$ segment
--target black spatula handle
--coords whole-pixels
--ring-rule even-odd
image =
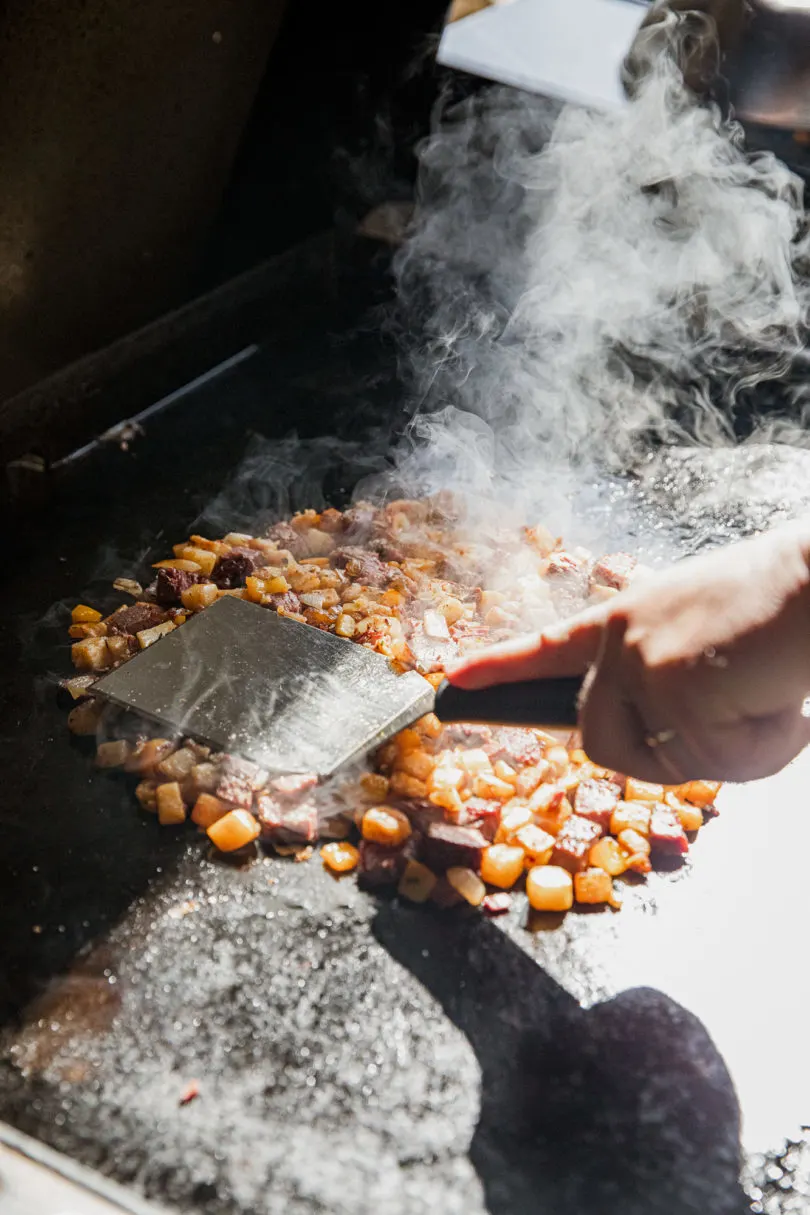
[[[434,712],[443,723],[463,722],[544,727],[576,727],[578,719],[578,703],[583,681],[579,676],[504,684],[477,690],[461,690],[445,680],[437,689]]]

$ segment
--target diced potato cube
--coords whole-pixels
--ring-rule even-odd
[[[458,790],[465,779],[465,772],[460,767],[441,764],[433,768],[428,784],[431,791],[451,789]]]
[[[523,769],[516,775],[516,791],[519,796],[528,797],[534,793],[543,782],[547,780],[550,773],[550,765],[542,759],[539,763]]]
[[[71,611],[71,619],[73,624],[90,624],[102,621],[102,613],[93,608],[83,604],[79,604]]]
[[[176,744],[166,739],[155,738],[146,741],[131,754],[125,765],[126,771],[140,773],[146,776],[154,775],[157,764],[167,757],[170,753],[176,749]]]
[[[201,571],[209,576],[213,571],[218,559],[217,554],[205,549],[189,545],[183,548],[177,555],[181,559],[195,563]]]
[[[405,753],[398,761],[398,768],[416,778],[427,781],[433,771],[435,764],[435,759],[424,751],[414,750]]]
[[[464,614],[465,610],[464,605],[459,599],[451,596],[444,600],[440,605],[439,610],[444,617],[448,625],[452,625],[458,622]]]
[[[184,822],[186,818],[186,810],[179,784],[175,782],[158,785],[156,793],[158,817],[161,825],[177,825]]]
[[[641,781],[628,777],[626,782],[624,800],[628,802],[656,803],[663,801],[664,791],[663,786]]]
[[[181,592],[181,600],[184,607],[191,611],[195,612],[203,610],[217,600],[219,595],[219,590],[214,583],[200,583],[191,586]]]
[[[96,754],[96,765],[101,768],[108,768],[123,767],[132,750],[131,744],[126,739],[99,743]]]
[[[119,662],[126,661],[131,656],[130,643],[130,638],[125,635],[114,635],[106,638],[108,652],[110,657],[113,662]]]
[[[196,794],[205,793],[215,793],[221,777],[221,770],[216,764],[209,762],[202,762],[193,767],[190,774],[190,781]]]
[[[394,741],[398,751],[402,754],[411,750],[420,750],[422,747],[422,739],[418,731],[412,728],[408,728],[400,732],[396,737]]]
[[[205,830],[229,813],[231,808],[218,798],[208,793],[201,793],[197,798],[190,817],[197,826]]]
[[[306,539],[308,548],[313,557],[323,557],[331,553],[335,546],[332,536],[316,527],[312,527],[306,534]]]
[[[151,813],[157,813],[157,796],[156,798],[157,786],[153,781],[142,781],[137,786],[135,790],[135,795],[142,809]]]
[[[341,841],[325,844],[321,850],[321,857],[325,866],[333,872],[338,873],[344,873],[355,869],[359,861],[359,850],[349,842]]]
[[[264,588],[266,594],[283,594],[290,590],[290,586],[286,578],[282,574],[267,580]]]
[[[353,636],[355,632],[355,623],[353,617],[343,612],[338,618],[335,628],[336,635],[345,638],[349,638]]]
[[[535,811],[535,823],[553,835],[558,835],[563,829],[566,823],[573,816],[573,810],[570,802],[562,793],[558,793],[546,811]],[[531,808],[534,798],[529,803]]]
[[[248,845],[257,839],[260,833],[260,824],[248,810],[242,809],[237,809],[231,811],[207,828],[207,835],[218,850],[226,853],[236,851]]]
[[[675,794],[667,792],[664,799],[666,805],[675,812],[684,831],[689,832],[700,830],[703,825],[703,814],[700,808],[680,800]]]
[[[561,745],[556,745],[549,748],[545,757],[546,761],[549,765],[552,778],[559,779],[567,773],[569,765],[569,758],[568,753],[565,747]]]
[[[70,732],[77,736],[93,736],[97,731],[103,711],[103,704],[99,701],[90,699],[77,704],[68,715],[67,722]]]
[[[520,799],[515,798],[504,810],[496,833],[495,842],[499,844],[510,842],[512,838],[519,831],[533,822],[533,814],[527,803],[521,803]]]
[[[458,753],[458,764],[469,774],[474,776],[491,770],[491,764],[490,759],[486,752],[482,749],[472,749]]]
[[[473,906],[479,906],[486,896],[486,886],[479,876],[471,869],[459,867],[451,867],[446,872],[447,881],[462,897],[466,902]]]
[[[597,841],[591,848],[588,859],[588,864],[592,867],[603,869],[606,873],[612,876],[618,876],[624,872],[627,866],[626,861],[626,856],[617,840],[609,836],[605,836]]]
[[[497,760],[493,767],[493,772],[498,779],[507,783],[514,787],[517,781],[518,775],[514,768],[503,760]]]
[[[415,860],[408,860],[398,885],[398,893],[413,902],[422,904],[428,900],[437,882],[437,877],[428,867]]]
[[[101,637],[106,635],[107,631],[107,625],[104,621],[99,623],[77,624],[72,624],[68,630],[70,638],[74,640],[82,640],[92,637]]]
[[[496,800],[505,801],[513,797],[514,789],[512,785],[492,774],[484,772],[475,776],[473,782],[473,794],[478,797],[495,799]]]
[[[265,579],[252,575],[246,578],[244,593],[246,599],[251,602],[257,603],[261,603],[264,597],[265,591]]]
[[[579,903],[593,905],[607,903],[615,906],[619,904],[614,893],[612,879],[606,871],[600,868],[590,868],[574,875],[574,890],[576,899]]]
[[[379,806],[367,810],[363,816],[361,830],[363,837],[369,841],[394,847],[402,845],[411,835],[411,827],[409,819],[402,811],[387,806]]]
[[[191,749],[183,748],[174,752],[159,762],[156,767],[157,773],[168,781],[182,781],[188,776],[196,765],[197,757]]]
[[[399,771],[393,773],[390,779],[390,789],[393,794],[406,798],[423,799],[427,798],[427,787],[426,783],[403,772]]]
[[[76,669],[82,671],[102,671],[108,669],[112,662],[106,639],[102,637],[93,637],[75,643],[71,648],[72,661]]]
[[[635,830],[632,829],[622,830],[618,837],[618,841],[627,854],[643,854],[648,855],[651,850],[650,840]]]
[[[522,847],[501,843],[492,845],[483,851],[481,866],[481,877],[487,883],[503,889],[511,888],[519,879],[524,869],[524,851]]]
[[[526,859],[534,865],[546,865],[550,860],[555,844],[555,837],[533,824],[529,824],[521,829],[515,834],[513,842],[523,848],[526,855]]]
[[[137,640],[141,650],[144,650],[170,632],[174,630],[175,626],[172,621],[166,621],[151,628],[142,631],[136,634]]]
[[[387,796],[389,789],[389,782],[388,778],[380,774],[374,773],[366,773],[360,779],[360,784],[364,795],[375,801],[380,801]]]
[[[551,865],[544,865],[533,868],[528,872],[526,880],[526,890],[529,902],[532,908],[539,911],[567,911],[572,907],[574,894],[572,876],[568,871],[560,867]]]
[[[453,821],[457,821],[465,807],[457,788],[438,788],[429,794],[429,801],[433,804],[445,809],[448,815]]]
[[[618,836],[625,830],[631,830],[637,832],[643,836],[649,836],[652,811],[652,804],[641,802],[619,802],[611,815],[610,830],[613,835]]]
[[[676,791],[680,798],[702,809],[712,806],[722,786],[720,782],[701,780],[694,780],[681,785]]]

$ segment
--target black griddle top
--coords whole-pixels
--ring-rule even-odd
[[[283,349],[267,349],[157,418],[128,454],[110,448],[28,538],[25,555],[7,571],[2,627],[7,676],[0,731],[4,741],[0,921],[0,1007],[5,1028],[0,1049],[0,1117],[155,1200],[204,1215],[418,1215],[515,1215],[558,1210],[577,1215],[739,1215],[753,1208],[739,1183],[741,1103],[752,1170],[768,1213],[805,1210],[808,1158],[797,1126],[810,1118],[801,989],[808,918],[800,880],[807,819],[801,771],[727,796],[724,814],[700,836],[690,870],[629,889],[622,913],[581,913],[524,927],[520,908],[503,924],[380,901],[310,865],[267,859],[244,870],[208,857],[198,839],[138,815],[129,783],[94,771],[87,749],[69,739],[52,680],[69,669],[65,601],[115,602],[108,584],[183,536],[239,463],[249,432],[340,435],[389,413],[396,395],[392,352],[373,330],[332,312]],[[650,551],[738,532],[776,515],[807,468],[767,453],[760,497],[749,464],[725,460],[724,498],[712,494],[717,472],[674,457],[646,481],[585,487],[583,505]],[[318,486],[296,471],[286,501],[267,493],[267,473],[284,482],[290,448],[256,441],[229,520],[222,499],[208,514],[228,526],[255,510],[318,504]],[[335,498],[378,461],[372,440],[351,450],[328,437],[311,444],[313,476],[334,464],[328,493]],[[779,1159],[765,1155],[796,1130],[797,1145]],[[199,1098],[182,1108],[179,1099],[194,1080]],[[684,519],[679,536],[663,519]]]

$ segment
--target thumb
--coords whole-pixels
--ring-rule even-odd
[[[445,674],[452,685],[469,690],[505,683],[583,674],[598,655],[607,612],[604,606],[599,606],[561,623],[549,627],[541,633],[510,640],[475,652],[449,667]]]

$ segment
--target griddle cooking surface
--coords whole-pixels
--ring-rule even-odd
[[[266,360],[192,402],[196,442],[189,444],[189,416],[177,417],[175,441],[156,431],[137,451],[146,471],[105,508],[85,497],[49,521],[49,544],[19,567],[6,594],[3,628],[25,642],[24,664],[12,668],[1,734],[16,741],[4,770],[0,1000],[7,1025],[0,1061],[0,1117],[156,1199],[208,1215],[419,1215],[515,1215],[554,1209],[582,1215],[740,1215],[750,1207],[738,1184],[740,1103],[747,1149],[769,1150],[808,1118],[803,945],[810,924],[803,892],[810,833],[802,769],[724,797],[724,814],[700,835],[690,870],[628,889],[625,909],[521,926],[522,909],[506,925],[382,902],[310,865],[267,860],[243,871],[208,858],[198,840],[138,815],[128,784],[93,770],[88,755],[69,742],[51,685],[30,675],[68,669],[63,612],[46,627],[33,627],[43,605],[88,589],[110,539],[133,555],[146,538],[162,548],[181,536],[235,459],[247,425],[272,399],[279,431],[302,409],[299,367],[307,367],[306,395],[346,370],[347,352],[323,357],[317,381],[309,334],[296,354]],[[712,530],[744,530],[757,494],[745,469],[739,505],[711,516],[711,476],[692,474],[673,456],[665,476],[629,487],[615,483],[585,497],[616,520],[640,502],[652,549],[665,550],[674,538],[656,519],[702,492]],[[794,1171],[774,1176],[775,1212],[801,1209],[802,1148],[795,1149]],[[45,994],[15,1022],[11,1021],[40,981]],[[181,1109],[179,1099],[192,1081],[199,1082],[199,1098]],[[106,554],[103,585],[122,570],[119,560]],[[201,427],[216,401],[220,434]],[[357,392],[368,379],[371,357],[357,378]]]

